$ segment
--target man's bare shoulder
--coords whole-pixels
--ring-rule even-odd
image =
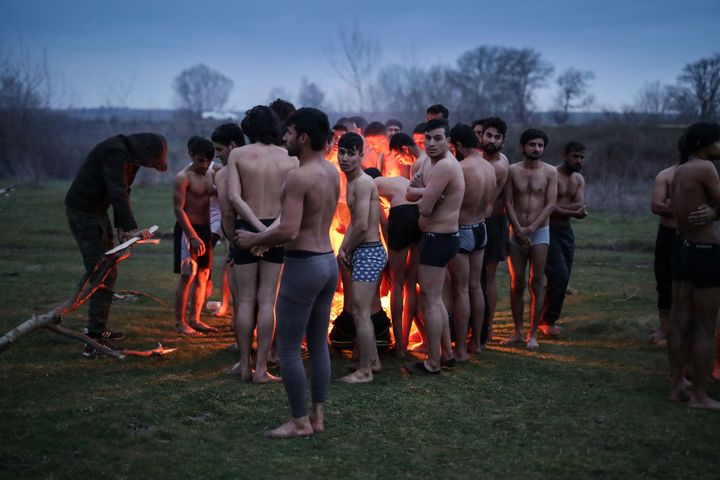
[[[657,175],[655,179],[656,182],[671,181],[674,174],[677,168],[677,164],[667,168],[660,171]]]
[[[175,175],[174,179],[174,183],[178,185],[183,183],[189,181],[190,178],[188,170],[189,166],[186,166]]]
[[[558,172],[556,167],[547,163],[543,162],[541,164],[543,171],[547,173],[549,176],[557,178],[558,176]]]

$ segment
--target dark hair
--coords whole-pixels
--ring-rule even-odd
[[[370,167],[363,170],[363,171],[372,178],[374,179],[378,177],[381,177],[382,175],[379,169],[372,167]]]
[[[353,120],[349,117],[342,117],[335,123],[337,124],[341,124],[345,126],[347,132],[348,131],[354,130],[358,127],[357,126]]]
[[[354,116],[350,117],[350,119],[354,124],[364,132],[364,131],[368,124],[367,120],[364,117],[360,116]]]
[[[682,164],[688,161],[689,157],[689,153],[685,143],[686,137],[684,133],[679,139],[678,142],[679,159],[679,163]]]
[[[417,125],[416,126],[413,131],[413,134],[418,133],[423,133],[424,135],[425,130],[426,122],[422,122]]]
[[[338,142],[338,147],[353,151],[356,151],[362,154],[363,148],[363,138],[358,134],[354,132],[347,132],[341,136]]]
[[[191,155],[201,155],[207,159],[212,159],[215,155],[214,146],[213,142],[205,138],[197,136],[193,136],[188,140],[187,145],[188,150]]]
[[[442,119],[433,119],[427,122],[426,121],[424,132],[425,133],[439,128],[443,128],[447,138],[449,135],[450,129],[449,125],[447,121]]]
[[[348,132],[348,130],[347,126],[341,123],[336,123],[332,128],[332,130],[340,130],[346,132]]]
[[[378,121],[372,121],[365,127],[364,132],[364,136],[377,135],[385,135],[385,125]]]
[[[256,142],[260,142],[264,144],[275,144],[280,136],[280,128],[278,118],[270,108],[262,105],[258,105],[247,111],[245,117],[241,123],[241,127],[252,143]]]
[[[310,137],[310,145],[313,151],[320,151],[324,149],[325,141],[327,135],[330,129],[329,122],[327,115],[318,109],[310,107],[303,107],[292,113],[285,122],[288,127],[294,126],[297,135],[306,134]]]
[[[685,132],[684,137],[684,145],[687,157],[686,160],[690,155],[694,154],[703,149],[720,140],[720,126],[718,123],[702,122],[698,122],[689,126]]]
[[[410,135],[402,132],[398,132],[391,137],[389,143],[389,147],[391,151],[400,151],[403,146],[412,147],[416,146],[416,144]]]
[[[501,134],[505,137],[507,130],[507,125],[504,120],[498,117],[489,117],[482,120],[482,126],[484,131],[488,128],[494,128]]]
[[[451,129],[449,135],[451,138],[453,143],[460,143],[462,147],[467,148],[477,148],[478,144],[477,137],[471,127],[465,124],[458,123]]]
[[[577,141],[570,141],[565,145],[564,150],[565,155],[569,154],[572,152],[582,152],[586,150],[586,149],[585,145]]]
[[[385,125],[386,129],[387,128],[391,126],[397,126],[400,130],[404,129],[402,123],[398,120],[394,118],[388,119]]]
[[[478,119],[472,122],[471,126],[474,130],[475,127],[479,125],[480,126],[484,129],[484,121],[488,119],[484,118],[482,119]]]
[[[297,110],[291,102],[278,98],[269,104],[269,108],[275,113],[277,117],[280,122],[284,122],[290,114]]]
[[[216,127],[211,136],[211,141],[227,146],[229,146],[231,142],[235,143],[236,147],[245,146],[245,140],[243,132],[239,125],[235,123],[226,123]]]
[[[531,129],[533,128],[525,130],[520,137],[520,145],[524,146],[526,144],[531,140],[539,138],[544,140],[544,146],[547,147],[549,141],[547,136],[545,132],[541,130],[537,129]]]
[[[434,104],[436,105],[432,105],[427,108],[426,113],[433,114],[439,114],[441,115],[443,119],[448,120],[449,118],[449,112],[447,108],[441,104]]]

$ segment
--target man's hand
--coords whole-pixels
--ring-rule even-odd
[[[118,229],[118,237],[119,243],[123,243],[135,237],[139,237],[143,240],[150,239],[154,235],[147,229],[139,229],[128,231],[127,232],[121,229]]]
[[[204,242],[198,236],[194,236],[189,239],[190,245],[190,251],[192,255],[199,257],[204,255],[206,248]]]
[[[268,251],[270,247],[264,246],[254,246],[250,248],[250,250],[251,254],[258,257],[263,257],[264,253]]]
[[[256,234],[243,230],[235,230],[235,235],[233,241],[234,244],[238,247],[246,250],[253,246],[253,239]]]
[[[717,219],[718,215],[716,214],[718,213],[716,209],[706,204],[703,204],[699,206],[698,205],[697,209],[689,214],[688,219],[689,223],[693,225],[699,226],[707,224],[712,222]]]
[[[348,254],[344,248],[341,248],[338,252],[338,259],[341,263],[343,265],[349,270],[351,270],[350,257],[349,259]]]
[[[413,177],[410,182],[409,186],[411,187],[418,188],[423,188],[424,186],[422,173],[418,172]]]

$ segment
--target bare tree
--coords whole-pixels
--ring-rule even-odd
[[[673,108],[681,114],[696,116],[703,120],[707,120],[716,118],[720,109],[720,52],[711,56],[686,65],[679,76],[677,85],[670,90]]]
[[[324,107],[325,95],[314,82],[308,82],[307,78],[302,78],[302,83],[298,95],[298,102],[300,106],[317,108],[322,110]]]
[[[567,122],[571,110],[586,108],[594,102],[594,98],[592,94],[588,93],[590,81],[595,78],[594,72],[587,70],[584,71],[573,68],[569,68],[557,77],[556,82],[558,90],[555,100],[556,111],[554,116],[557,122],[562,125]]]
[[[199,116],[206,111],[221,110],[227,101],[234,82],[229,78],[203,64],[199,64],[181,72],[174,80],[174,88],[180,108],[191,113],[195,116]]]
[[[363,111],[369,106],[368,99],[369,88],[374,78],[374,74],[380,68],[381,51],[378,43],[370,37],[364,35],[360,30],[356,22],[351,30],[339,29],[339,53],[329,49],[328,54],[332,68],[343,81],[354,91],[357,96],[359,111]]]

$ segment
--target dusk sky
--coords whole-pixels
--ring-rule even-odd
[[[673,83],[684,65],[720,50],[720,0],[653,0],[621,1],[550,0],[485,2],[480,0],[426,1],[335,1],[227,0],[213,1],[167,0],[0,0],[0,45],[5,48],[22,48],[37,56],[45,51],[50,64],[66,86],[61,105],[74,107],[119,106],[143,108],[170,108],[174,107],[173,78],[184,69],[201,62],[233,79],[234,85],[227,108],[241,110],[258,103],[266,103],[272,88],[282,88],[294,98],[303,77],[319,85],[332,103],[351,94],[331,68],[327,52],[329,44],[337,43],[340,28],[350,29],[356,21],[365,35],[376,38],[382,50],[382,64],[418,65],[453,64],[461,53],[482,45],[536,48],[558,73],[569,67],[593,71],[596,77],[591,86],[597,100],[595,108],[618,108],[631,102],[646,80]],[[551,87],[537,93],[539,107],[548,107],[555,88]]]

